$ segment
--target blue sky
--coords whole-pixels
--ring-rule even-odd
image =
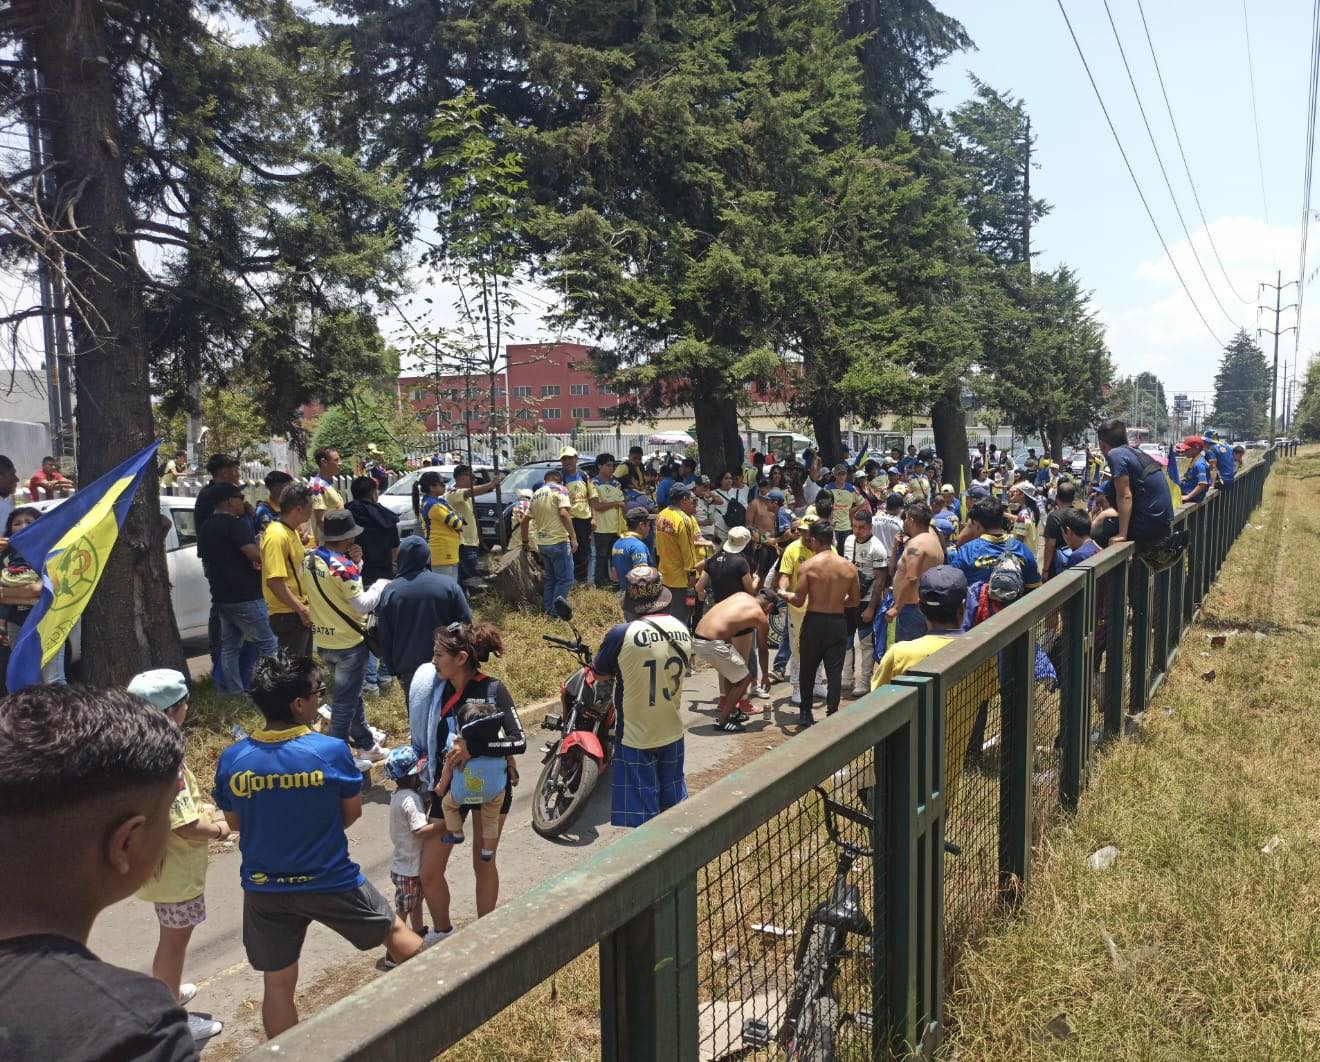
[[[1209,228],[1241,301],[1235,297],[1214,258],[1183,170],[1135,0],[1109,0],[1115,23],[1195,246],[1228,317],[1216,305],[1190,251],[1138,111],[1102,1],[1064,0],[1069,15],[1118,132],[1170,249],[1209,325],[1223,341],[1241,324],[1252,333],[1265,322],[1256,312],[1260,284],[1282,268],[1284,282],[1297,279],[1308,88],[1311,5],[1300,0],[1247,0],[1265,181],[1263,201],[1247,70],[1242,0],[1143,0],[1147,22]],[[1183,293],[1122,162],[1055,0],[936,0],[942,10],[962,21],[978,48],[954,57],[939,70],[940,106],[952,107],[969,95],[968,73],[1025,100],[1037,139],[1032,190],[1052,203],[1053,211],[1032,233],[1038,268],[1070,263],[1091,290],[1119,372],[1152,370],[1169,391],[1210,399],[1219,349]],[[1300,361],[1320,338],[1320,276],[1304,302]],[[1309,269],[1320,259],[1320,231],[1311,232]],[[1280,343],[1280,364],[1294,355],[1291,332]],[[1292,287],[1284,292],[1284,305],[1297,301]],[[1319,179],[1313,204],[1320,209]],[[1273,338],[1262,338],[1269,355]]]

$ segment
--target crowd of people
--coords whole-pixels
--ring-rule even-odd
[[[526,739],[509,689],[481,669],[505,648],[500,631],[476,621],[458,576],[478,548],[471,499],[484,490],[467,466],[417,477],[418,534],[401,538],[373,475],[353,478],[347,503],[335,487],[341,456],[324,448],[309,484],[272,471],[259,505],[246,504],[233,457],[214,455],[195,507],[199,549],[212,595],[220,672],[229,689],[247,691],[265,722],[223,752],[209,794],[182,761],[189,686],[178,671],[149,670],[122,691],[68,688],[57,674],[0,702],[0,821],[29,870],[0,880],[0,1022],[21,1056],[194,1058],[195,1043],[219,1032],[218,1022],[183,1010],[197,989],[183,980],[189,936],[205,918],[207,843],[238,834],[247,959],[264,976],[263,1023],[272,1037],[295,1023],[298,959],[308,925],[320,922],[394,967],[453,933],[446,871],[455,847],[470,843],[478,917],[498,903],[497,851]],[[1099,424],[1097,452],[1076,476],[1032,455],[1023,467],[982,446],[964,489],[943,481],[943,461],[915,447],[825,467],[818,454],[751,456],[744,466],[704,476],[693,461],[648,463],[636,447],[622,464],[603,452],[587,476],[570,448],[513,510],[516,542],[540,557],[546,610],[577,581],[616,588],[622,613],[594,656],[595,674],[613,680],[619,719],[611,784],[611,822],[637,827],[685,798],[683,696],[693,663],[703,661],[719,675],[717,733],[740,733],[775,682],[788,682],[799,725],[883,684],[1040,585],[1112,544],[1132,540],[1147,563],[1165,566],[1178,556],[1169,470],[1129,443],[1123,422]],[[151,980],[105,966],[85,948],[97,911],[133,893],[153,904],[161,930]],[[363,769],[382,761],[395,786],[390,805],[392,903],[351,860],[345,831],[362,813]],[[1187,439],[1186,501],[1233,486],[1234,453],[1214,438]],[[0,605],[12,626],[37,599],[9,540],[26,518],[22,507],[5,514]],[[408,740],[389,750],[366,718],[364,694],[397,679],[406,693]],[[979,749],[974,718],[949,735],[949,757]],[[11,463],[0,458],[0,498],[18,482]],[[46,843],[53,830],[68,840],[63,859]],[[258,658],[249,671],[242,662],[248,642]]]

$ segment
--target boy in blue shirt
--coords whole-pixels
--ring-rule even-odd
[[[980,498],[972,505],[968,520],[970,533],[976,536],[948,554],[948,563],[964,572],[970,587],[979,587],[980,583],[989,578],[999,560],[1005,552],[1013,552],[1021,559],[1024,588],[1030,590],[1040,586],[1039,569],[1033,553],[1022,541],[1005,530],[1003,503],[993,498]]]
[[[1091,536],[1091,524],[1087,514],[1075,509],[1071,509],[1062,514],[1060,521],[1061,534],[1068,551],[1064,561],[1064,569],[1070,569],[1098,553],[1100,548]]]
[[[1180,482],[1183,504],[1197,504],[1205,501],[1209,491],[1210,483],[1209,467],[1202,453],[1205,445],[1200,436],[1189,436],[1184,441],[1189,464]]]
[[[627,573],[635,567],[652,564],[651,553],[646,542],[652,528],[652,514],[648,509],[639,506],[628,510],[625,517],[626,531],[614,543],[611,551],[612,579],[620,589],[626,586]]]
[[[298,1022],[294,999],[300,954],[309,924],[320,921],[364,952],[384,944],[392,960],[401,963],[421,950],[422,940],[407,927],[349,857],[346,830],[362,813],[362,777],[345,742],[309,729],[327,688],[313,659],[280,653],[260,660],[252,677],[252,695],[267,725],[223,751],[217,768],[214,798],[232,830],[240,831],[241,883],[244,890],[244,944],[250,964],[265,975],[262,1014],[265,1033],[271,1039]]]

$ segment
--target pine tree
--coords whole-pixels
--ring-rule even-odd
[[[1308,365],[1299,403],[1296,411],[1294,431],[1299,437],[1311,441],[1320,440],[1320,359],[1313,357]]]
[[[1263,352],[1243,328],[1237,333],[1225,348],[1215,380],[1214,411],[1210,417],[1212,425],[1236,438],[1257,438],[1266,435],[1269,415],[1270,369]]]

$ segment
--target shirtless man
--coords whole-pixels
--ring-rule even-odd
[[[817,668],[824,662],[827,691],[827,714],[832,715],[838,710],[842,684],[842,669],[848,641],[848,631],[844,613],[846,608],[860,606],[860,588],[857,568],[833,550],[834,534],[829,522],[815,522],[806,533],[813,555],[799,567],[795,591],[781,594],[792,607],[807,607],[798,636],[800,696],[801,700],[799,724],[803,727],[813,725],[812,704],[814,678]]]
[[[746,663],[754,635],[759,657],[759,673],[762,677],[762,691],[768,694],[768,616],[777,604],[774,595],[767,591],[754,596],[740,590],[719,602],[703,615],[694,632],[693,649],[696,657],[709,663],[719,674],[720,697],[717,730],[730,733],[741,732],[748,717],[738,706],[753,678]]]
[[[945,562],[945,553],[938,535],[931,527],[932,512],[926,502],[911,502],[904,509],[904,539],[894,578],[894,601],[886,616],[887,621],[892,622],[897,619],[895,642],[910,641],[927,634],[927,623],[918,605],[918,583],[923,572]]]
[[[759,583],[763,582],[778,557],[777,543],[779,538],[777,524],[779,511],[785,500],[783,493],[776,489],[759,495],[749,503],[746,513],[746,525],[752,533],[753,558],[753,571]]]

